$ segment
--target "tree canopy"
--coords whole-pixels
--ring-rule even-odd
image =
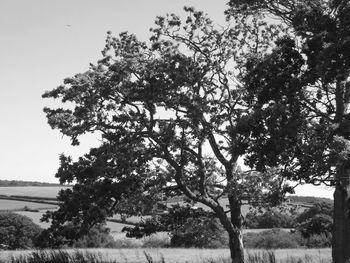
[[[335,206],[333,244],[333,262],[340,263],[348,261],[350,257],[349,205],[348,201],[349,195],[350,125],[349,119],[350,87],[350,3],[346,0],[325,0],[307,1],[289,0],[283,1],[253,0],[251,1],[229,1],[230,8],[226,12],[228,17],[233,16],[237,13],[245,13],[247,17],[265,16],[280,22],[290,29],[290,36],[280,48],[275,49],[269,54],[253,58],[249,71],[246,75],[245,86],[260,99],[251,102],[257,107],[256,114],[264,117],[259,119],[258,132],[252,134],[255,142],[249,157],[250,164],[260,170],[271,165],[283,165],[285,169],[284,176],[290,178],[316,184],[324,183],[335,186],[334,201]]]
[[[250,102],[255,105],[255,112],[259,117],[253,119],[258,120],[257,130],[252,133],[254,144],[250,152],[249,162],[260,170],[267,166],[282,165],[286,167],[286,176],[296,179],[302,179],[315,184],[322,182],[334,185],[335,181],[336,166],[348,159],[348,129],[344,129],[347,124],[348,85],[347,80],[349,76],[350,60],[349,48],[350,26],[348,15],[350,8],[347,1],[281,1],[277,3],[263,0],[261,1],[230,1],[231,9],[227,11],[228,17],[238,12],[244,12],[248,17],[257,13],[277,19],[290,28],[290,36],[280,41],[278,46],[269,53],[259,56],[254,56],[248,64],[249,68],[244,82],[253,97]]]
[[[275,203],[282,198],[284,193],[293,190],[284,183],[289,179],[317,184],[326,183],[336,186],[335,222],[344,227],[349,223],[347,212],[347,191],[349,183],[349,118],[350,86],[348,81],[350,64],[350,21],[349,16],[350,6],[348,1],[251,0],[247,1],[230,1],[226,14],[230,24],[222,27],[217,26],[207,16],[191,7],[186,7],[187,18],[183,19],[173,14],[157,18],[149,42],[139,41],[136,36],[125,32],[115,36],[108,32],[102,58],[86,72],[64,80],[64,84],[46,93],[42,97],[59,99],[66,107],[44,110],[50,125],[72,139],[72,145],[78,144],[80,135],[89,132],[101,133],[103,144],[75,162],[68,157],[61,155],[61,166],[57,174],[62,182],[77,182],[74,188],[61,193],[62,207],[50,215],[56,228],[68,219],[84,229],[116,211],[118,202],[130,194],[136,199],[146,193],[183,194],[193,201],[203,203],[212,209],[229,235],[232,261],[244,262],[240,230],[242,222],[240,208],[243,200],[257,204],[265,202]],[[350,232],[335,228],[335,247],[343,251],[339,255],[349,253],[343,244],[350,244]],[[240,157],[251,170],[243,171],[237,166]],[[229,208],[220,206],[219,198],[228,196]],[[343,262],[350,254],[337,262]]]
[[[219,27],[204,14],[191,7],[185,7],[187,17],[183,20],[173,14],[157,18],[149,42],[139,41],[134,35],[124,32],[116,36],[108,33],[102,59],[91,65],[87,72],[65,79],[63,85],[45,93],[42,97],[58,99],[68,106],[64,108],[44,109],[50,125],[72,139],[72,145],[78,144],[80,135],[89,132],[96,132],[102,135],[103,145],[75,162],[68,157],[61,155],[61,165],[57,175],[62,183],[76,181],[73,191],[67,190],[61,193],[62,206],[58,211],[49,215],[58,229],[61,223],[68,220],[86,228],[93,220],[98,221],[115,211],[115,205],[122,197],[134,192],[147,193],[183,194],[192,201],[202,203],[211,208],[229,235],[233,262],[244,262],[240,230],[242,222],[240,208],[243,200],[256,204],[277,203],[290,188],[286,185],[278,167],[265,169],[261,172],[254,170],[242,171],[238,165],[239,158],[249,153],[256,142],[251,140],[252,132],[258,135],[252,127],[259,126],[259,115],[255,112],[256,104],[250,102],[258,100],[263,96],[255,97],[249,85],[243,85],[253,57],[266,53],[275,45],[279,49],[294,50],[290,40],[277,40],[284,34],[284,28],[258,17],[247,20],[245,14],[237,14],[227,26]],[[293,57],[280,60],[279,65],[287,69],[286,75],[299,71],[297,67],[290,69],[286,66]],[[229,208],[220,206],[219,199],[227,195],[229,202]]]

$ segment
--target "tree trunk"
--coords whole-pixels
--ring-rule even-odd
[[[234,263],[244,263],[244,254],[243,241],[241,231],[242,224],[241,205],[239,201],[235,198],[232,196],[228,197],[229,201],[231,210],[231,223],[234,229],[235,230],[231,232],[230,236],[230,249],[232,261]]]
[[[230,252],[232,263],[244,263],[244,252],[242,236],[241,231],[241,227],[242,219],[240,211],[241,211],[241,205],[237,202],[233,202],[232,198],[230,203],[231,213],[231,218],[227,217],[227,215],[222,207],[220,206],[213,209],[218,217],[222,225],[227,232],[229,236],[229,244]]]
[[[333,263],[346,263],[350,262],[350,216],[349,212],[350,204],[350,167],[345,168],[339,168],[337,175],[337,181],[335,190],[334,195],[334,213],[333,217],[334,221],[333,228],[332,254]]]
[[[244,254],[243,241],[241,233],[241,232],[242,231],[237,229],[233,234],[229,235],[229,241],[231,260],[232,258],[232,263],[244,263]]]

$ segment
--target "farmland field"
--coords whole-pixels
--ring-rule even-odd
[[[49,227],[50,225],[50,223],[42,222],[39,220],[42,218],[43,212],[35,212],[21,211],[17,211],[14,213],[26,216],[32,219],[33,222],[38,225],[42,228],[45,229]]]
[[[43,214],[44,214],[44,211],[36,212],[20,211],[16,211],[17,214],[25,215],[33,220],[33,222],[37,224],[44,229],[49,227],[49,223],[41,222],[40,219],[41,219]],[[120,235],[117,233],[121,233],[122,229],[126,226],[130,226],[131,225],[114,222],[106,221],[106,225],[110,230],[110,232],[114,235],[112,236],[116,236],[121,237],[126,235],[124,234]],[[243,229],[242,231],[243,233],[247,233],[252,232],[257,233],[268,230],[270,229]],[[280,230],[286,231],[290,231],[290,229],[282,229]],[[136,222],[137,221],[134,217],[134,221]]]
[[[144,252],[150,255],[155,262],[161,262],[160,260],[164,258],[165,263],[176,263],[189,262],[198,263],[202,262],[206,259],[218,260],[223,259],[228,259],[230,254],[228,249],[166,249],[163,248],[159,249],[92,249],[82,250],[92,253],[99,253],[103,256],[105,256],[110,259],[116,260],[116,262],[131,262],[136,263],[147,262],[145,256]],[[327,263],[331,262],[331,249],[282,249],[280,250],[275,250],[277,262],[281,262],[281,260],[289,262]],[[0,255],[0,259],[7,259],[12,256],[14,257],[30,253],[32,251],[3,251]],[[248,250],[247,252],[251,254],[263,252],[261,250]],[[299,258],[303,261],[298,261],[294,259],[294,261],[290,261],[290,257]],[[75,250],[67,250],[74,252]]]
[[[107,223],[106,221],[106,226],[109,228],[111,233],[117,233],[121,232],[122,229],[126,226],[131,226],[129,225],[120,223],[112,222],[108,221]]]
[[[20,211],[16,211],[15,213],[27,216],[27,217],[31,218],[34,223],[45,229],[49,227],[51,225],[48,223],[39,221],[44,213],[44,211],[36,212]],[[107,222],[106,226],[110,229],[111,233],[120,233],[124,226],[130,226],[125,224],[113,222]],[[46,204],[37,204],[43,206]],[[23,203],[25,202],[21,202],[19,203]],[[0,200],[0,201],[4,201],[2,200]],[[23,207],[24,206],[20,207],[23,208]],[[1,207],[1,202],[0,205]]]
[[[72,188],[69,186],[28,186],[26,187],[0,187],[0,195],[6,195],[8,196],[13,195],[24,196],[39,197],[56,198],[60,190],[63,189]]]
[[[0,210],[12,210],[23,209],[25,206],[31,209],[39,209],[37,210],[46,209],[52,209],[57,208],[57,206],[48,204],[37,203],[21,201],[11,200],[6,200],[0,199]]]

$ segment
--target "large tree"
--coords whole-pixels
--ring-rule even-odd
[[[77,182],[74,188],[61,193],[62,206],[58,211],[50,215],[57,233],[61,224],[66,221],[71,221],[83,228],[88,228],[94,220],[99,221],[117,210],[118,202],[134,193],[147,194],[164,192],[168,194],[182,194],[194,202],[199,202],[211,208],[228,234],[232,261],[239,263],[244,262],[241,228],[242,223],[241,206],[244,200],[255,204],[278,201],[288,189],[278,167],[261,172],[239,170],[238,159],[248,153],[252,130],[249,123],[256,116],[253,108],[247,99],[251,94],[242,82],[247,62],[252,55],[268,52],[272,48],[270,40],[278,38],[282,33],[280,26],[261,19],[257,16],[250,19],[237,13],[226,27],[219,27],[204,14],[186,7],[187,17],[183,21],[177,16],[172,14],[165,17],[158,17],[149,42],[141,42],[133,35],[122,33],[117,37],[108,34],[102,58],[86,72],[64,80],[64,84],[46,93],[42,97],[59,99],[67,104],[67,108],[45,109],[49,124],[71,138],[73,144],[79,144],[79,136],[87,132],[94,132],[101,134],[104,144],[76,162],[65,156],[61,156],[61,166],[57,174],[62,182]],[[222,197],[227,197],[230,204],[226,207],[219,202]],[[276,41],[278,46],[284,45],[284,41]]]
[[[275,1],[263,0],[241,1],[230,1],[230,8],[227,12],[228,17],[244,11],[247,17],[264,16],[284,25],[290,29],[290,36],[281,47],[273,50],[270,54],[259,57],[254,56],[245,75],[244,85],[252,94],[251,103],[256,105],[254,113],[264,118],[253,118],[260,120],[252,137],[253,142],[248,159],[250,165],[262,171],[268,166],[283,165],[285,169],[284,177],[316,184],[324,183],[335,186],[334,198],[333,263],[346,263],[350,258],[350,134],[350,2],[346,0],[310,0],[306,1],[292,0]]]

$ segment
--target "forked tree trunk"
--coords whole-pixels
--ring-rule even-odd
[[[217,209],[214,209],[220,221],[224,228],[227,232],[229,236],[229,242],[230,254],[232,263],[244,263],[244,252],[242,236],[241,231],[241,226],[242,220],[240,211],[241,209],[239,202],[230,202],[231,214],[231,220],[227,216],[227,215],[222,207],[218,207]]]
[[[244,263],[244,254],[243,241],[242,237],[241,230],[237,230],[237,231],[229,236],[230,256],[231,254],[232,263]]]
[[[229,201],[231,210],[231,223],[234,229],[229,236],[230,240],[229,244],[230,246],[230,250],[232,261],[234,263],[244,263],[244,254],[243,241],[241,231],[242,223],[241,206],[240,202],[233,197],[228,196]]]
[[[350,167],[345,168],[340,168],[337,174],[337,183],[334,194],[334,213],[333,217],[334,221],[333,228],[332,254],[333,263],[346,263],[350,262],[350,201]]]

